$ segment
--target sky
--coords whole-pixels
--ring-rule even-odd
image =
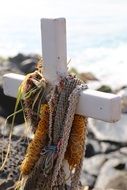
[[[84,67],[84,62],[86,70],[90,69],[95,72],[102,73],[102,68],[110,73],[115,69],[115,73],[119,73],[119,67],[115,67],[116,64],[120,66],[126,63],[127,59],[127,0],[0,0],[1,1],[0,20],[0,56],[13,56],[19,52],[26,53],[37,53],[41,54],[41,43],[40,20],[42,18],[54,18],[65,17],[67,25],[67,50],[68,60],[72,59],[72,65],[74,64],[81,71]],[[107,67],[109,63],[111,68]],[[97,66],[93,68],[93,64]]]
[[[0,50],[2,55],[2,46],[3,48],[3,55],[5,50],[8,50],[7,54],[12,54],[17,51],[32,52],[41,52],[40,22],[40,18],[52,18],[65,17],[67,21],[67,42],[69,54],[75,55],[75,53],[86,48],[97,46],[104,46],[117,45],[117,43],[127,40],[126,32],[127,32],[127,0],[69,0],[71,1],[63,0],[1,0],[0,23]]]

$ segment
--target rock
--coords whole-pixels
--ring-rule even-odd
[[[9,57],[9,61],[10,61],[12,66],[17,68],[22,72],[26,74],[34,71],[35,69],[35,67],[40,58],[39,57],[39,56],[35,54],[36,55],[32,54],[34,55],[27,55],[27,56],[20,53],[14,57],[10,58]]]
[[[19,136],[23,136],[28,138],[31,139],[33,138],[33,134],[31,130],[31,129],[26,128],[25,123],[22,124],[14,126],[13,133],[13,135],[18,137]]]
[[[37,65],[38,60],[34,58],[31,58],[27,59],[20,63],[20,70],[25,73],[27,74],[34,71],[35,69],[36,63]]]
[[[100,171],[99,176],[98,176],[95,184],[95,188],[114,188],[110,182],[115,179],[121,177],[119,176],[127,175],[127,171],[122,169],[121,171],[120,167],[121,169],[120,165],[123,164],[125,164],[127,162],[127,158],[124,157],[124,159],[114,158],[109,159],[107,162],[105,162]],[[119,186],[114,187],[117,189],[119,189],[118,187]],[[119,190],[124,190],[126,189],[121,189]]]
[[[86,72],[84,73],[79,73],[79,78],[83,81],[85,82],[90,81],[98,81],[98,79],[90,72]]]
[[[94,189],[92,189],[92,190],[118,190],[118,189],[112,189],[112,188],[94,188]],[[88,189],[89,190],[89,189]],[[90,189],[91,190],[91,189]]]
[[[16,63],[18,67],[20,63],[25,60],[31,57],[24,55],[20,53],[18,54],[16,56],[12,57],[9,58],[9,61],[13,63]]]
[[[116,177],[111,180],[109,180],[108,185],[107,183],[106,188],[111,188],[121,190],[127,190],[127,171],[126,173],[124,172],[123,172]]]
[[[104,85],[101,86],[101,87],[97,89],[99,91],[108,93],[112,93],[113,92],[110,86]]]
[[[37,58],[37,55],[29,55],[27,56],[22,54],[18,54],[17,56],[10,58],[6,60],[2,59],[0,59],[0,115],[5,118],[13,113],[14,111],[16,99],[14,98],[9,97],[4,95],[2,86],[3,80],[3,75],[8,73],[12,72],[20,74],[28,73],[33,71],[35,67],[35,65],[39,59],[39,55]],[[24,121],[22,112],[21,114],[17,114],[15,121],[17,125],[18,124],[25,122]],[[10,122],[12,121],[12,117],[9,121]]]
[[[91,139],[87,139],[86,149],[85,156],[87,158],[88,158],[101,152],[101,148],[99,142],[95,140]]]
[[[119,95],[121,98],[121,109],[122,113],[127,113],[127,87],[123,89],[116,94]]]
[[[114,189],[114,188],[112,189],[112,188],[94,188],[94,189],[92,189],[92,190],[120,190],[120,189]],[[89,190],[89,189],[88,189]],[[91,189],[90,189],[91,190]]]
[[[13,59],[14,58],[11,58],[3,60],[2,61],[0,64],[0,87],[2,87],[3,79],[3,75],[8,73],[12,73],[23,74],[23,73],[20,68],[19,63],[13,62],[12,63]],[[23,56],[22,53],[21,55]]]
[[[36,55],[28,55],[28,56],[21,54],[19,54],[14,57],[9,58],[5,60],[2,61],[4,62],[0,62],[0,86],[2,86],[2,79],[3,75],[11,72],[13,73],[22,74],[26,74],[34,71],[36,66],[36,64],[40,59],[40,57],[39,56],[35,54]]]
[[[126,155],[122,154],[120,151],[120,150],[116,151],[115,151],[108,154],[105,154],[107,159],[107,160],[114,159],[118,159],[120,161],[120,165],[122,163],[123,164],[124,162],[125,165],[123,169],[126,169],[127,158]],[[117,164],[117,166],[118,166],[118,165]]]
[[[120,143],[127,143],[127,115],[122,113],[121,118],[118,122],[113,123],[109,123],[98,120],[92,119],[90,119],[91,121],[89,126],[91,131],[92,131],[97,139],[103,141],[110,141]]]
[[[93,188],[96,178],[96,177],[84,172],[82,172],[80,179],[82,185],[85,186],[83,185],[87,186],[86,185],[90,187],[91,188]]]
[[[85,158],[83,162],[83,166],[81,176],[81,183],[84,185],[86,185],[90,187],[91,188],[93,188],[96,180],[97,175],[98,176],[100,169],[105,161],[106,161],[105,155],[99,155],[101,154],[94,156],[90,158]]]
[[[14,113],[14,111],[16,99],[8,96],[5,96],[3,92],[3,90],[0,86],[0,115],[5,118],[6,118],[13,113]],[[22,112],[18,114],[17,114],[15,119],[15,123],[18,124],[23,123],[24,121],[23,113]],[[12,121],[12,116],[9,120],[8,118],[8,122],[11,123]],[[22,107],[20,106],[17,108],[19,109]]]
[[[6,119],[4,119],[4,118],[0,116],[0,134],[2,134],[3,129],[5,126]]]
[[[85,157],[88,158],[93,156],[94,154],[95,156],[95,151],[93,145],[89,143],[86,145]]]
[[[26,128],[23,126],[26,124],[21,124],[19,125],[15,125],[13,128],[13,133],[11,133],[15,136],[20,137],[18,136],[22,136],[26,137],[24,136],[30,137],[31,136],[30,131],[29,133],[27,128],[27,134],[25,130]],[[6,124],[6,128],[4,124],[3,128],[1,128],[1,133],[0,134],[5,135],[3,136],[8,136],[10,131],[11,125],[12,124]]]
[[[75,69],[77,68],[72,68],[74,67],[70,68],[69,73],[73,75],[75,75],[83,81],[85,82],[90,81],[98,81],[98,80],[94,75],[94,74],[90,72],[86,72],[80,73]]]
[[[127,155],[127,147],[124,147],[119,150],[121,154],[125,155],[126,157]]]
[[[83,162],[83,172],[85,172],[89,174],[94,176],[98,176],[100,170],[102,166],[105,162],[107,159],[105,154],[99,154],[97,155],[96,155],[90,158],[85,158]]]
[[[120,145],[115,143],[114,145],[114,143],[104,142],[100,142],[101,151],[102,153],[106,153],[106,154],[111,152],[114,151],[118,150],[120,147]]]
[[[0,112],[1,110],[0,114],[1,116],[6,117],[11,113],[14,112],[15,100],[15,98],[11,98],[7,96],[5,96],[2,88],[0,86],[0,108],[1,106]]]
[[[0,190],[14,190],[14,184],[13,180],[6,180],[0,179]]]
[[[9,153],[10,153],[5,166],[4,165],[2,170],[0,170],[0,190],[4,189],[5,190],[6,190],[7,187],[12,187],[13,184],[18,180],[20,175],[20,171],[19,166],[20,166],[23,159],[24,159],[24,155],[26,151],[26,149],[28,145],[28,140],[30,139],[22,137],[12,136],[11,141],[11,148]],[[0,135],[0,166],[2,165],[3,161],[4,160],[7,153],[8,138],[9,137]],[[14,190],[14,187],[13,188]]]
[[[25,134],[25,129],[24,125],[26,124],[19,124],[21,125],[17,125],[14,127],[13,134],[13,135],[17,136],[21,136]]]

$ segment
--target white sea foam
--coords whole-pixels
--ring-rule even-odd
[[[81,53],[70,63],[70,67],[75,67],[77,68],[79,72],[91,72],[95,74],[97,78],[101,80],[102,83],[110,85],[114,88],[124,85],[127,85],[127,43],[123,43],[116,47],[111,47],[113,48],[107,47],[89,48],[85,50]]]

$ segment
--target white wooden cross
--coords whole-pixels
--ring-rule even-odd
[[[58,74],[65,75],[67,75],[67,62],[66,39],[66,20],[63,18],[59,18],[57,19],[42,19],[41,21],[42,43],[42,52],[44,63],[44,75],[46,79],[54,85],[58,80]],[[76,113],[93,118],[101,120],[108,122],[115,122],[119,120],[121,111],[120,106],[121,102],[119,96],[112,94],[105,93],[88,89],[84,91],[82,91],[77,108]],[[3,83],[4,93],[9,96],[16,97],[18,88],[25,76],[12,73],[3,76]],[[64,164],[64,168],[66,172],[67,182],[65,182],[69,185],[71,184],[70,179],[68,178],[70,174],[69,169],[69,167],[67,162],[65,159]]]
[[[48,81],[50,81],[54,85],[58,78],[58,73],[65,75],[67,74],[67,61],[66,40],[66,20],[63,18],[59,18],[57,19],[41,19],[41,23],[42,45],[42,52],[44,63],[44,75]],[[121,111],[120,107],[120,97],[116,95],[87,89],[81,93],[78,106],[76,111],[78,114],[101,120],[108,122],[115,122],[119,120]],[[18,88],[25,76],[12,73],[9,74],[5,74],[3,77],[3,83],[4,93],[9,96],[16,97]]]

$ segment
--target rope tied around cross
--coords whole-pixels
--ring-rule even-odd
[[[23,190],[64,190],[68,189],[73,190],[79,190],[79,182],[82,165],[83,157],[84,157],[85,143],[87,132],[87,117],[75,114],[76,108],[79,98],[81,91],[87,89],[87,85],[75,77],[69,74],[66,76],[59,76],[59,80],[56,85],[52,85],[45,79],[43,75],[42,68],[39,67],[36,71],[27,75],[22,83],[19,88],[20,93],[22,94],[22,98],[21,103],[23,108],[24,116],[27,128],[33,133],[33,137],[29,143],[25,154],[24,159],[20,167],[20,178],[16,185],[16,189]],[[65,168],[65,161],[67,162],[69,170],[69,175],[67,176]]]

